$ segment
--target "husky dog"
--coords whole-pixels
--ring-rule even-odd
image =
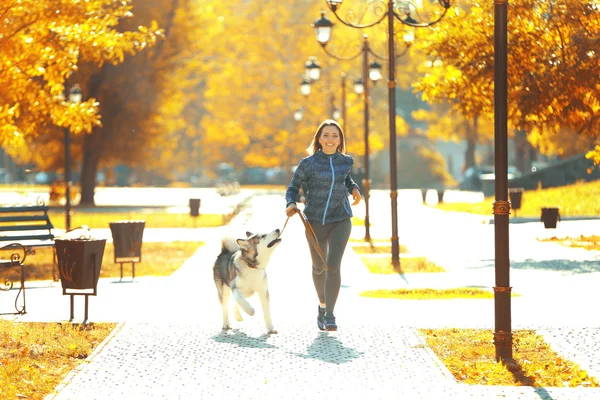
[[[280,237],[280,230],[277,229],[267,234],[254,234],[246,231],[247,238],[243,239],[223,238],[221,251],[216,260],[213,268],[214,278],[223,312],[223,330],[231,329],[229,322],[228,306],[230,295],[233,294],[234,301],[234,315],[237,321],[243,321],[239,310],[240,306],[248,315],[253,316],[255,311],[246,299],[257,292],[262,306],[265,322],[268,333],[277,333],[274,329],[271,318],[267,276],[265,269],[274,250],[281,241]]]

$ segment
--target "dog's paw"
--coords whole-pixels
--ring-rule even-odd
[[[239,308],[235,307],[237,308],[234,308],[234,316],[236,320],[240,322],[243,321],[243,318],[240,312]]]
[[[248,313],[250,316],[254,316],[255,314],[255,310],[254,308],[250,308],[248,309]]]
[[[223,325],[222,327],[222,331],[227,331],[231,329],[231,327],[227,325]]]
[[[274,334],[278,334],[278,331],[274,329],[270,329],[268,332],[269,335]]]

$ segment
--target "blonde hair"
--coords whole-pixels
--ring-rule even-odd
[[[324,128],[327,126],[334,126],[338,129],[340,136],[340,144],[336,150],[342,154],[345,154],[345,136],[341,127],[337,121],[331,119],[327,119],[322,122],[317,129],[310,144],[306,150],[309,155],[314,155],[317,151],[322,150],[322,146],[319,142],[320,137]]]

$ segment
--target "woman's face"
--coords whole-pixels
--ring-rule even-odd
[[[321,134],[318,140],[319,143],[322,147],[324,154],[334,154],[337,150],[341,143],[341,136],[339,131],[337,127],[333,125],[329,125],[322,128]]]

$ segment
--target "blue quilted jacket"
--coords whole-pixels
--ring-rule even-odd
[[[349,196],[354,188],[358,189],[358,185],[353,181],[350,175],[354,161],[352,157],[338,152],[331,155],[325,154],[321,149],[314,154],[301,160],[293,176],[286,193],[286,207],[295,202],[301,186],[304,190],[306,201],[304,212],[309,221],[325,224],[342,220],[352,217],[352,212],[350,207]]]

